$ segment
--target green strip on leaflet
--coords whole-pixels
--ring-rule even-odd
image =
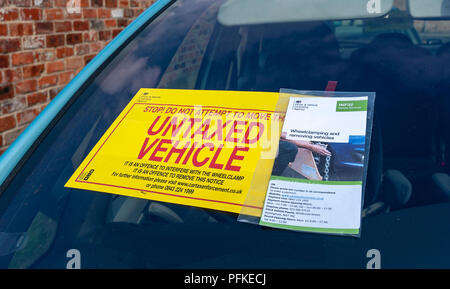
[[[336,234],[350,234],[355,235],[359,234],[359,229],[340,229],[322,228],[304,227],[287,225],[271,223],[260,221],[260,225],[268,226],[270,227],[279,228],[298,231],[307,232],[325,233]]]
[[[362,181],[327,181],[309,180],[305,179],[293,178],[278,176],[271,176],[270,180],[279,180],[286,181],[303,183],[312,184],[331,185],[362,185]]]

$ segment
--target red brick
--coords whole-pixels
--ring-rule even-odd
[[[6,36],[8,33],[7,29],[7,25],[5,24],[0,24],[0,36]]]
[[[41,48],[45,47],[45,36],[41,35],[37,35],[39,36],[28,36],[23,38],[23,48],[26,49],[34,49]]]
[[[117,6],[117,0],[105,0],[105,6],[108,8],[116,8]]]
[[[42,9],[34,8],[23,8],[25,9],[21,9],[21,16],[22,20],[41,20],[42,18]]]
[[[60,47],[62,48],[57,48],[56,52],[57,58],[62,58],[72,56],[74,53],[74,49],[71,47]]]
[[[66,7],[68,3],[68,0],[54,0],[54,6],[57,7]]]
[[[65,60],[66,68],[66,70],[75,70],[83,66],[83,61],[82,57],[72,57],[74,58],[69,58]]]
[[[10,36],[22,36],[23,34],[23,24],[13,23],[12,23],[8,26],[10,26]]]
[[[20,39],[0,39],[0,53],[5,53],[12,52],[20,50],[21,46],[21,44]]]
[[[23,72],[23,77],[26,78],[36,77],[41,75],[44,70],[44,64],[37,64],[39,65],[35,65],[27,66],[22,68]]]
[[[27,106],[26,100],[25,96],[16,96],[13,98],[4,100],[1,103],[0,109],[3,114],[8,114],[17,111],[25,109]]]
[[[83,33],[83,42],[93,42],[98,41],[98,32],[96,31],[91,31]]]
[[[124,17],[129,18],[130,18],[134,17],[135,13],[134,15],[134,10],[132,9],[124,9]]]
[[[6,8],[8,9],[4,9],[1,13],[0,11],[0,21],[13,21],[18,19],[19,17],[18,9],[12,8]]]
[[[88,21],[90,22],[90,30],[103,30],[104,28],[104,20],[100,19],[94,19],[96,20],[92,20]]]
[[[123,8],[128,7],[129,7],[129,1],[127,0],[119,0],[119,7]]]
[[[122,30],[123,29],[115,29],[114,31],[113,29],[112,36],[113,38],[117,36]]]
[[[139,4],[137,0],[130,0],[130,7],[139,7]]]
[[[81,9],[79,13],[78,12],[76,13],[68,13],[67,16],[68,19],[81,19],[82,17]]]
[[[56,47],[64,45],[64,35],[48,35],[46,39],[47,43],[47,47]]]
[[[57,87],[49,89],[49,93],[50,99],[52,99],[57,96],[57,94],[61,91],[62,87]]]
[[[0,68],[7,68],[9,65],[9,56],[7,55],[0,55]]]
[[[0,132],[4,132],[5,131],[13,128],[16,127],[16,119],[13,117],[15,116],[9,115],[11,116],[0,117]]]
[[[44,17],[48,20],[63,20],[64,18],[64,11],[63,9],[55,8],[53,9],[46,9],[45,12],[46,17]]]
[[[97,10],[95,9],[83,9],[83,17],[84,19],[97,18]]]
[[[9,30],[10,36],[15,36],[32,35],[33,33],[33,25],[30,23],[12,23],[10,24],[9,25]]]
[[[80,7],[89,7],[89,2],[91,1],[87,0],[80,0]]]
[[[27,96],[27,102],[29,106],[32,106],[39,103],[42,103],[47,101],[47,92],[36,92],[38,93],[34,93]]]
[[[22,70],[19,68],[12,68],[14,69],[9,69],[4,71],[4,75],[6,83],[7,82],[15,82],[21,80],[22,80],[23,76],[22,75]]]
[[[3,100],[11,98],[14,96],[13,86],[10,84],[6,84],[4,85],[0,85],[0,100]]]
[[[75,52],[76,50],[76,55],[80,56],[83,55],[88,54],[90,50],[89,48],[89,44],[82,44],[77,46],[76,45]]]
[[[41,23],[36,23],[35,26],[36,30],[36,34],[42,34],[49,33],[53,32],[53,23],[51,22],[39,22]]]
[[[89,30],[89,22],[87,21],[74,21],[73,23],[73,27],[74,31],[80,31]]]
[[[13,3],[16,7],[30,7],[31,5],[31,1],[33,0],[14,0]]]
[[[31,122],[40,112],[40,109],[38,108],[32,108],[24,111],[18,112],[16,116],[17,116],[17,119],[18,125],[23,125],[23,124]]]
[[[103,7],[103,0],[90,0],[91,4],[91,7]]]
[[[33,3],[35,6],[40,7],[44,7],[48,8],[53,6],[53,4],[51,0],[44,0],[38,1],[34,0]]]
[[[23,65],[26,64],[30,64],[34,62],[34,54],[31,52],[20,52],[12,55],[12,62],[13,66]]]
[[[72,31],[72,23],[69,21],[66,21],[62,22],[56,22],[54,23],[55,27],[55,31],[58,32],[65,32]]]
[[[56,75],[50,75],[48,76],[44,76],[39,79],[39,87],[40,89],[47,88],[53,86],[54,86],[57,84],[58,76]]]
[[[103,47],[102,43],[100,42],[93,42],[95,43],[91,43],[90,48],[91,52],[96,53],[100,51]]]
[[[105,31],[99,31],[99,40],[103,41],[108,40],[111,38],[111,31],[107,30],[103,30]]]
[[[56,52],[55,48],[48,48],[50,49],[39,50],[37,53],[37,57],[40,62],[44,62],[51,61],[56,59]],[[58,47],[57,49],[59,49]]]
[[[85,65],[86,65],[96,56],[94,55],[88,55],[84,56]]]
[[[17,95],[18,94],[22,94],[30,92],[36,91],[37,86],[37,82],[35,79],[31,79],[29,80],[25,80],[16,84],[15,86]]]
[[[82,42],[82,34],[80,33],[73,33],[71,34],[67,34],[66,36],[66,40],[68,45],[74,45]]]
[[[117,22],[118,27],[126,27],[128,24],[128,20],[126,19],[118,19]]]
[[[18,128],[8,132],[4,134],[4,144],[6,145],[10,145],[23,131],[26,127],[27,126],[23,126],[23,127]]]
[[[59,84],[64,85],[68,83],[75,75],[75,73],[73,72],[63,72],[58,75],[58,80]]]
[[[62,61],[58,61],[46,63],[46,72],[50,74],[51,73],[60,71],[64,70],[64,61],[60,60]]]
[[[105,26],[108,28],[115,28],[117,25],[117,20],[113,19],[108,19],[104,21]]]
[[[98,18],[110,18],[112,17],[111,12],[111,10],[110,9],[106,9],[100,8],[102,9],[98,9]]]

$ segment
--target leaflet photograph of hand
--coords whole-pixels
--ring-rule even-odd
[[[296,140],[287,140],[286,138],[287,134],[286,132],[282,132],[280,139],[290,142],[296,145],[297,147],[307,149],[324,156],[332,156],[331,152],[327,150],[324,146],[316,144],[314,144],[308,141]]]
[[[318,165],[321,159],[328,158],[333,154],[326,148],[327,145],[313,143],[309,141],[299,140],[290,140],[286,138],[287,134],[286,132],[281,132],[278,155],[275,161],[272,175],[285,176],[310,179],[315,180],[324,180],[319,170]]]
[[[292,98],[291,102],[283,128],[281,133],[277,156],[274,163],[272,174],[278,176],[302,179],[325,181],[356,181],[362,179],[365,150],[365,121],[358,121],[365,118],[365,110],[348,111],[341,109],[341,105],[358,104],[359,98],[355,103],[352,99],[320,98],[308,99]],[[317,118],[321,113],[328,116],[328,119],[334,121],[326,121],[322,118]],[[335,123],[344,123],[338,127],[334,127]]]

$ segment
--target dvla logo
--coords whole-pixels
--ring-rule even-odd
[[[381,0],[369,0],[367,3],[366,8],[368,13],[370,14],[381,13]]]

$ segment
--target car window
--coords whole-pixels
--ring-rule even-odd
[[[405,5],[396,5],[386,16],[369,18],[227,26],[217,22],[217,13],[223,1],[175,1],[147,25],[97,74],[89,81],[34,148],[30,155],[0,194],[0,267],[21,268],[66,268],[66,252],[74,248],[81,252],[83,268],[173,268],[200,267],[279,268],[366,267],[370,250],[379,250],[383,267],[449,267],[445,256],[450,253],[448,223],[450,188],[450,99],[447,94],[450,89],[450,20],[413,20]],[[305,90],[325,90],[328,81],[337,81],[337,90],[376,92],[375,114],[360,238],[335,236],[285,231],[237,222],[237,214],[63,187],[65,183],[114,120],[140,88],[166,88],[255,91],[278,91],[282,88]],[[354,160],[333,159],[330,180],[340,169],[361,161],[356,155]],[[319,170],[323,169],[320,156],[316,156]]]

